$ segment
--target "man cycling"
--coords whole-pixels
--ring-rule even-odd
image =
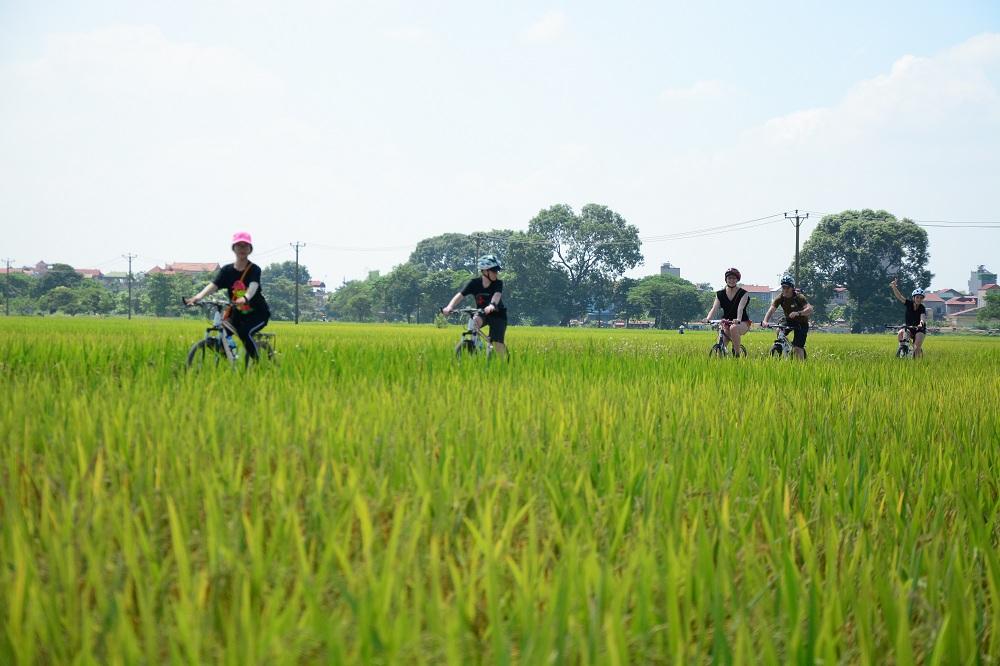
[[[506,356],[505,333],[507,325],[507,311],[502,299],[503,281],[498,279],[498,274],[501,269],[500,261],[493,255],[484,255],[478,259],[477,266],[480,271],[480,276],[472,279],[460,292],[456,293],[448,304],[441,310],[446,316],[451,313],[464,296],[470,295],[474,296],[476,307],[483,311],[483,315],[476,315],[473,320],[477,329],[485,325],[489,326],[489,337],[495,352],[502,356]]]
[[[923,352],[922,346],[926,333],[926,308],[924,304],[924,290],[918,287],[912,291],[910,299],[906,299],[898,289],[897,280],[894,278],[890,285],[892,292],[896,299],[905,305],[905,326],[899,329],[897,336],[900,343],[902,343],[906,329],[910,329],[914,341],[913,352],[914,358],[922,357]]]
[[[749,294],[743,288],[738,286],[738,281],[742,278],[739,270],[735,268],[729,268],[724,275],[726,287],[716,292],[716,297],[711,308],[703,321],[707,324],[717,309],[721,307],[725,321],[721,325],[731,341],[734,357],[738,357],[741,346],[741,337],[750,329],[751,321],[747,309]]]
[[[786,274],[781,277],[781,293],[773,302],[763,318],[762,326],[767,326],[770,318],[776,309],[780,306],[784,312],[786,325],[792,328],[793,336],[791,344],[796,358],[802,360],[806,359],[804,349],[809,326],[808,319],[813,310],[812,306],[801,292],[796,292],[794,280],[790,275]]]

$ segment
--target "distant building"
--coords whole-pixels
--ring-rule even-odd
[[[320,280],[309,280],[306,285],[313,293],[320,294],[325,293],[326,289],[326,286],[324,282]]]
[[[162,268],[155,266],[146,273],[149,274],[155,274],[160,273],[168,275],[174,275],[178,274],[187,275],[193,275],[205,273],[215,273],[221,266],[217,263],[176,262],[176,263],[167,264]]]
[[[748,292],[750,298],[747,307],[750,313],[751,318],[755,320],[760,320],[766,312],[773,300],[780,295],[780,289],[775,290],[768,286],[764,285],[756,285],[741,284],[738,285]],[[755,299],[758,303],[754,303]]]
[[[977,307],[978,302],[975,296],[960,296],[948,300],[945,302],[946,310],[946,315],[950,317],[963,311]]]
[[[984,265],[979,265],[976,270],[972,271],[969,280],[969,294],[974,295],[986,284],[997,284],[997,274],[989,271]]]
[[[973,307],[949,315],[947,318],[951,326],[959,328],[970,328],[979,324],[978,315],[982,307]]]
[[[948,288],[937,290],[933,292],[946,301],[958,297],[966,295],[957,290]]]
[[[833,295],[827,303],[828,308],[847,306],[849,302],[849,293],[846,287],[834,287]]]
[[[983,285],[980,289],[977,290],[976,295],[978,305],[981,306],[986,304],[986,296],[988,293],[1000,291],[1000,286],[994,283],[992,283]]]
[[[932,292],[925,293],[924,304],[932,320],[943,321],[947,313],[946,301],[937,294]]]
[[[680,268],[674,266],[669,262],[661,264],[660,271],[660,275],[672,275],[676,277],[681,277],[680,272]]]
[[[86,279],[98,279],[103,277],[103,273],[98,269],[84,269],[78,268],[74,271],[81,276]]]

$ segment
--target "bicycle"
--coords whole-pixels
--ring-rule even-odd
[[[896,353],[896,357],[901,359],[914,357],[914,352],[913,348],[915,335],[917,331],[917,327],[904,325],[900,326],[886,325],[886,329],[897,331],[902,328],[904,332],[903,338],[899,343]]]
[[[463,308],[452,312],[464,314],[467,318],[466,329],[462,332],[460,340],[456,346],[454,351],[456,359],[460,361],[466,356],[473,357],[482,354],[486,355],[487,360],[491,359],[494,354],[492,340],[475,325],[475,316],[484,316],[483,310],[478,308]]]
[[[238,354],[235,329],[229,321],[223,318],[223,310],[231,305],[225,301],[211,300],[203,300],[194,305],[181,300],[186,307],[203,307],[213,324],[206,329],[204,338],[194,343],[190,348],[187,355],[187,369],[192,370],[200,370],[211,367],[219,367],[225,360],[235,370],[237,366]],[[251,336],[257,346],[259,356],[266,356],[269,361],[275,361],[277,353],[275,347],[275,334],[258,332]]]
[[[769,353],[771,357],[781,357],[786,358],[794,356],[793,346],[787,337],[787,333],[794,330],[794,327],[786,324],[778,324],[768,323],[764,327],[776,330],[776,339]],[[803,348],[803,359],[807,358],[807,351]]]
[[[728,331],[729,325],[739,323],[733,320],[719,319],[721,320],[710,320],[713,329],[718,330],[719,334],[716,344],[710,349],[709,356],[722,358],[731,354],[735,356],[743,357],[747,357],[747,351],[744,345],[740,344],[739,353],[730,352],[726,344],[730,342]]]

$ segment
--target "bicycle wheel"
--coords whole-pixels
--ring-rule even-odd
[[[909,357],[909,349],[905,346],[901,345],[897,350],[896,357],[902,359]]]
[[[739,353],[739,357],[745,357],[749,354],[748,353],[744,345],[740,345]]]
[[[711,349],[709,353],[710,358],[720,358],[727,355],[725,348],[721,345],[717,343]]]
[[[258,349],[258,358],[262,355],[266,357],[271,362],[276,362],[276,352],[269,339],[255,339]]]
[[[198,370],[218,367],[228,360],[220,342],[217,338],[207,338],[194,343],[190,349],[187,356],[187,367],[192,370]]]
[[[779,345],[775,344],[770,350],[770,356],[773,358],[779,358],[783,356],[783,348]]]
[[[477,351],[475,343],[470,340],[462,340],[455,346],[455,358],[460,361],[466,356],[472,357],[476,355]]]

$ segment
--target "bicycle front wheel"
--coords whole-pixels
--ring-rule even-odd
[[[723,346],[719,344],[714,344],[710,351],[708,355],[712,358],[720,358],[726,355],[726,351]]]
[[[462,340],[455,346],[455,358],[460,361],[466,356],[472,357],[478,352],[475,343],[470,340]]]
[[[187,356],[187,367],[191,370],[199,370],[203,369],[216,368],[228,360],[220,340],[213,338],[207,338],[194,343],[190,349]]]

